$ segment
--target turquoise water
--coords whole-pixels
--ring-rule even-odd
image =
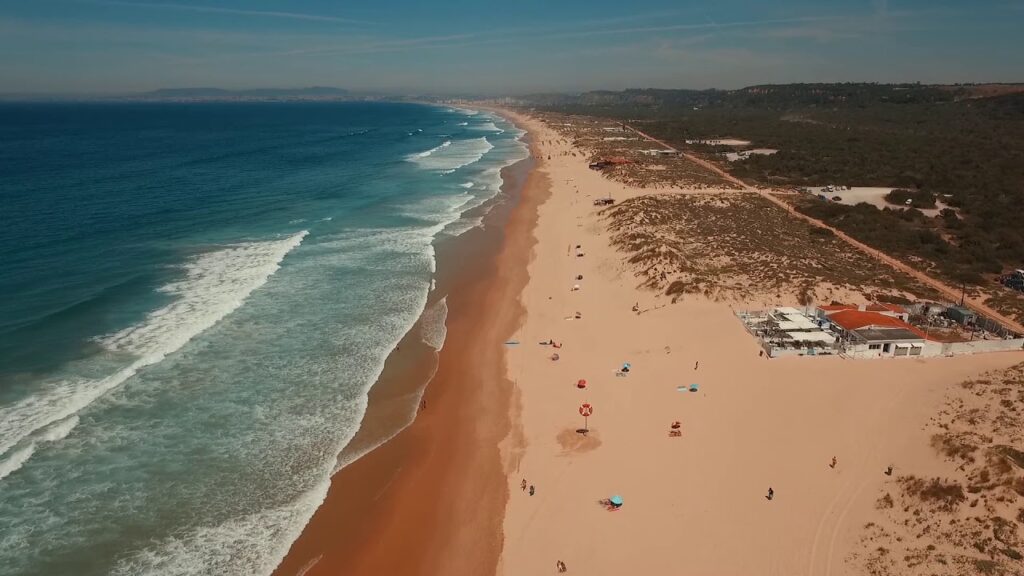
[[[481,224],[462,214],[498,194],[501,168],[527,155],[516,128],[486,113],[408,103],[103,105],[9,104],[0,106],[0,203],[0,519],[0,574],[267,574],[275,567],[323,497],[338,455],[357,429],[371,387],[387,354],[423,312],[434,271],[433,243]],[[422,339],[437,349],[444,344],[444,310],[430,310]]]

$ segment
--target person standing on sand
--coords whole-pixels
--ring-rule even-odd
[[[559,573],[563,573],[567,572],[567,568],[565,564],[565,563],[560,560],[556,560],[556,568]]]
[[[527,487],[527,482],[525,478],[524,478],[521,483],[521,487],[522,491],[526,491]]]
[[[534,485],[530,485],[529,488],[529,495],[532,496],[535,494],[535,489]]]
[[[696,371],[698,369],[699,365],[699,361],[698,360],[695,364],[694,370]]]
[[[830,466],[831,468],[835,469],[837,465],[837,459],[834,455],[833,457]]]
[[[774,494],[774,490],[770,487],[768,488],[767,499],[769,501],[773,500]]]

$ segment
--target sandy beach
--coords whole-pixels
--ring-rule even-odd
[[[525,322],[515,336],[523,344],[509,351],[508,375],[519,391],[517,428],[504,447],[510,470],[500,573],[507,575],[556,573],[556,561],[564,562],[569,573],[599,574],[650,573],[833,575],[862,573],[845,561],[853,552],[882,487],[895,480],[883,472],[890,465],[899,473],[941,476],[953,468],[930,449],[924,425],[938,411],[947,388],[982,371],[1005,368],[1024,360],[1020,352],[914,361],[852,361],[836,357],[765,360],[726,304],[689,296],[673,304],[652,292],[637,290],[638,279],[609,242],[605,224],[591,201],[609,195],[619,201],[643,192],[603,178],[561,136],[537,120],[515,116],[533,135],[545,160],[538,169],[551,181],[550,199],[540,207],[536,229],[537,245],[523,297]],[[585,402],[594,406],[587,436],[576,433],[585,424],[577,409]],[[625,505],[611,512],[599,502],[619,494]],[[674,421],[681,422],[681,437],[669,436]],[[625,362],[632,366],[627,376],[615,374]],[[535,488],[534,496],[521,489],[522,480]],[[697,383],[699,392],[676,390]],[[539,344],[553,339],[561,348]]]
[[[792,305],[793,294],[766,293],[741,301],[686,295],[676,300],[640,286],[643,280],[611,243],[607,219],[592,200],[610,196],[617,201],[648,194],[736,194],[735,190],[640,189],[608,179],[587,167],[587,154],[537,118],[500,111],[529,132],[535,165],[523,183],[507,176],[519,199],[489,218],[505,227],[480,236],[470,253],[438,258],[452,267],[473,263],[472,273],[450,274],[448,338],[425,396],[427,406],[412,425],[389,442],[336,474],[327,498],[276,574],[554,574],[562,561],[570,574],[657,573],[835,575],[865,573],[851,560],[864,542],[864,525],[877,517],[876,498],[901,475],[944,476],[954,469],[929,448],[928,421],[940,410],[948,387],[986,371],[1006,368],[1024,360],[1024,353],[1006,353],[926,360],[856,361],[839,358],[767,359],[733,313],[741,303]],[[587,435],[578,409],[585,402],[593,406]],[[601,502],[616,494],[624,505],[613,512]],[[375,415],[372,397],[368,426]],[[670,434],[677,421],[681,435]]]
[[[335,474],[326,499],[274,573],[280,575],[355,574],[486,574],[495,572],[501,545],[501,519],[507,496],[498,445],[510,432],[513,386],[505,378],[503,343],[522,320],[518,298],[526,282],[526,264],[534,241],[533,230],[538,205],[546,199],[549,188],[543,174],[529,171],[533,161],[529,159],[503,170],[502,198],[484,216],[484,225],[438,250],[437,294],[447,295],[447,337],[415,421],[395,437]],[[362,427],[371,431],[381,423],[386,428],[422,380],[429,377],[427,362],[410,358],[422,344],[416,326],[389,359],[379,382],[374,386]]]

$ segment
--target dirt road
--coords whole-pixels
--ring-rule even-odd
[[[668,149],[672,150],[698,165],[710,170],[747,191],[756,193],[784,209],[791,214],[816,226],[830,230],[838,237],[860,250],[907,274],[938,291],[951,301],[956,302],[961,298],[961,291],[942,282],[899,260],[849,236],[845,233],[821,221],[799,212],[793,206],[764,190],[756,188],[729,174],[714,164],[678,149],[631,126],[625,125],[633,132]],[[1024,326],[992,309],[975,299],[965,298],[964,304],[973,310],[998,322],[1016,332],[1024,334]]]

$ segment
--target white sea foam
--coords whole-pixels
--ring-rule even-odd
[[[409,156],[408,159],[413,160],[419,158],[425,158],[430,156],[434,153],[447,147],[451,145],[451,141],[446,140],[440,145],[436,147],[423,152],[417,153]]]
[[[21,468],[23,464],[31,458],[35,451],[35,444],[31,443],[23,447],[15,450],[5,459],[0,462],[0,480]]]
[[[65,419],[57,422],[42,430],[38,437],[40,441],[47,442],[54,442],[65,439],[79,423],[79,416],[73,415]]]
[[[286,505],[233,519],[215,526],[205,526],[192,529],[185,533],[166,538],[153,546],[122,560],[112,571],[113,575],[152,576],[195,576],[213,574],[270,574],[284,558],[293,542],[299,535],[310,517],[325,499],[330,483],[329,470],[322,471],[322,480],[296,500]]]
[[[31,437],[36,441],[28,442],[22,442],[23,446],[10,450],[7,457],[0,462],[0,480],[21,468],[31,457],[36,451],[37,443],[55,442],[66,438],[79,422],[79,417],[75,415],[65,419],[45,428],[40,433]]]
[[[449,173],[479,161],[489,151],[495,147],[484,137],[480,138],[454,141],[446,141],[446,145],[431,150],[426,153],[417,154],[407,158],[422,168],[443,173]]]
[[[29,397],[0,408],[0,454],[5,452],[35,432],[76,414],[147,366],[156,364],[239,307],[252,292],[264,284],[279,267],[285,255],[299,245],[308,233],[304,231],[281,240],[253,242],[235,245],[200,255],[185,266],[185,278],[160,289],[175,297],[171,303],[151,313],[140,323],[97,340],[110,351],[129,353],[134,357],[133,361],[103,378],[66,378],[48,383]]]
[[[468,125],[468,122],[460,122],[455,125],[459,126],[464,126]]]
[[[499,134],[503,133],[505,131],[497,126],[496,126],[494,122],[485,122],[485,123],[477,125],[470,127],[475,130],[479,130],[495,132]]]
[[[467,189],[473,188],[475,184],[473,183],[475,182],[466,182],[460,185],[460,186]]]
[[[420,318],[421,326],[421,338],[424,343],[438,351],[442,350],[447,333],[446,322],[448,311],[446,296],[430,306],[426,308]]]

